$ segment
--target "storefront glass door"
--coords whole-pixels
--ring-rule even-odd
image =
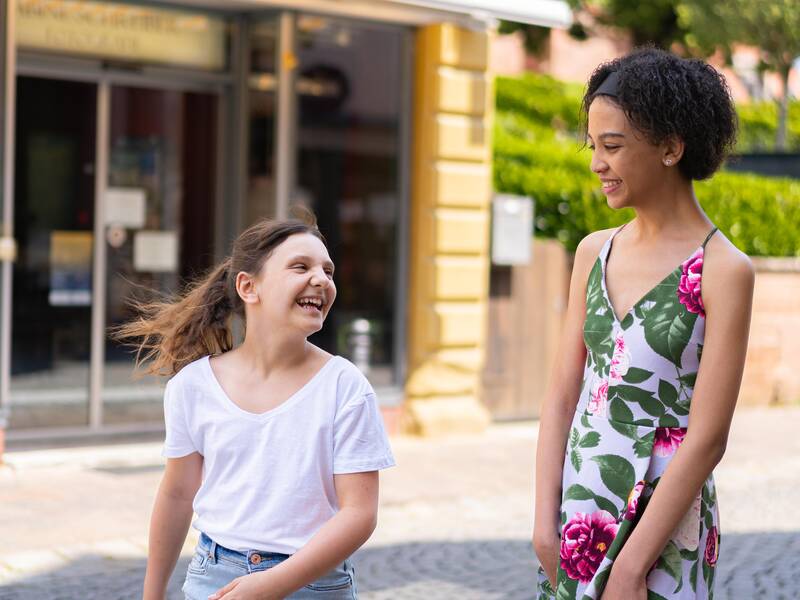
[[[111,88],[108,157],[108,184],[105,190],[104,221],[106,264],[105,317],[107,331],[136,316],[130,301],[160,299],[177,293],[187,280],[202,273],[210,266],[213,255],[214,200],[216,195],[217,98],[214,94],[117,86]],[[104,335],[103,400],[103,424],[161,422],[164,379],[134,377],[132,350]]]
[[[13,270],[12,300],[10,429],[93,427],[162,421],[163,379],[134,377],[132,350],[112,340],[108,332],[135,315],[130,301],[162,298],[179,291],[184,282],[208,269],[213,259],[214,210],[217,194],[218,94],[71,81],[22,76],[18,78],[14,228],[19,251]]]
[[[26,77],[19,77],[17,83],[17,104],[14,230],[18,246],[18,257],[13,267],[11,361],[11,397],[10,428],[17,429],[36,427],[85,425],[88,421],[90,341],[91,337],[93,232],[95,199],[94,194],[96,108],[97,84]]]

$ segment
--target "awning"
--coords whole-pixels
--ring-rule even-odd
[[[572,12],[566,1],[558,0],[389,0],[394,3],[414,6],[462,14],[477,18],[491,17],[553,28],[568,28],[573,24]]]

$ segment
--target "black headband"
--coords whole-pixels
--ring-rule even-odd
[[[617,91],[619,79],[619,71],[613,71],[606,77],[594,93],[595,96],[602,94],[616,97],[618,95]]]

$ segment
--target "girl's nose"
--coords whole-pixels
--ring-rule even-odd
[[[324,288],[330,286],[330,280],[327,274],[323,269],[319,268],[320,269],[313,269],[311,273],[311,285]]]
[[[594,153],[591,160],[590,167],[591,171],[595,173],[600,173],[608,169],[608,166],[606,162],[598,157],[597,153]]]

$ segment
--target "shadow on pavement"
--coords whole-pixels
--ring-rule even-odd
[[[496,539],[455,542],[419,542],[361,549],[354,558],[361,600],[449,599],[528,600],[534,599],[536,561],[527,541],[516,539]],[[800,532],[771,532],[767,533],[723,534],[715,598],[719,600],[737,600],[760,597],[772,600],[800,600]],[[144,559],[115,559],[84,555],[67,565],[26,578],[0,588],[0,600],[134,600],[140,598],[145,565]],[[168,600],[182,600],[181,587],[188,559],[184,557],[178,565],[169,587]]]

